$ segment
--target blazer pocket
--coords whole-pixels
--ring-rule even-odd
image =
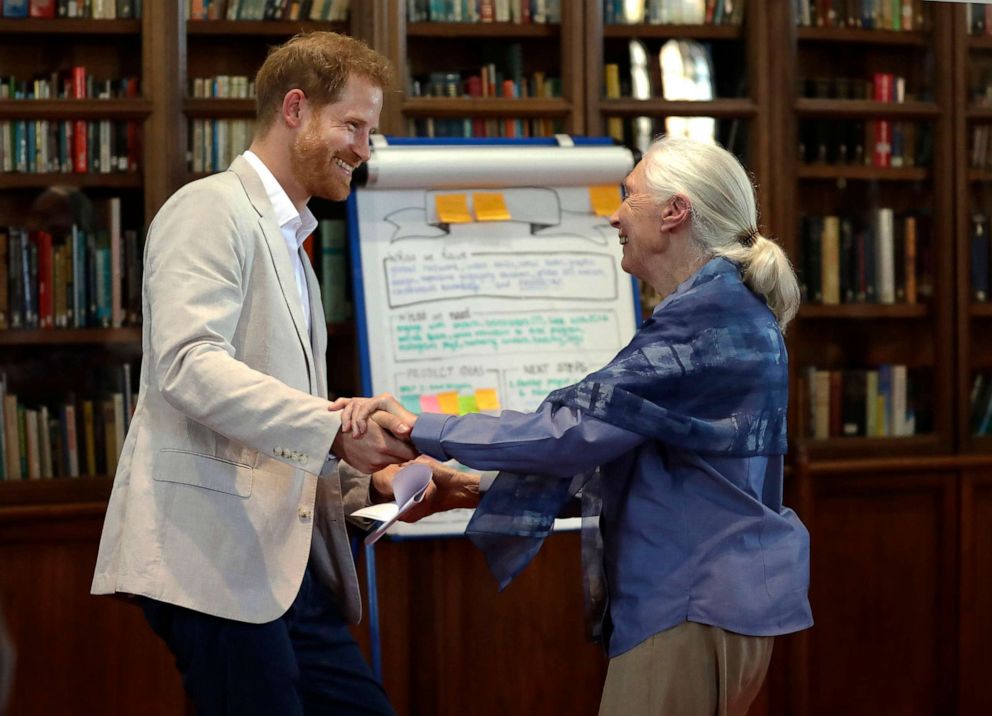
[[[153,475],[153,480],[188,485],[242,497],[249,497],[252,491],[253,475],[253,468],[249,465],[237,463],[213,456],[173,449],[160,449]]]

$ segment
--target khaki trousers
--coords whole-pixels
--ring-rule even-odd
[[[654,635],[631,650],[610,660],[598,716],[744,716],[760,688],[768,669],[774,637],[757,637],[741,635],[699,623],[687,622]]]

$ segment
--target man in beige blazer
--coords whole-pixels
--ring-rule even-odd
[[[360,620],[360,595],[345,524],[346,515],[370,501],[370,473],[416,456],[408,445],[379,430],[358,440],[341,432],[338,413],[327,410],[326,333],[318,285],[301,243],[317,224],[306,205],[312,195],[340,201],[348,196],[352,171],[369,157],[369,135],[376,129],[390,70],[386,59],[351,38],[324,32],[298,36],[270,52],[256,79],[258,122],[252,147],[224,172],[182,187],[159,211],[148,232],[144,266],[142,363],[138,404],[121,456],[105,522],[92,593],[138,595],[150,624],[171,648],[198,714],[392,713],[381,687],[373,678],[346,626]],[[371,487],[389,494],[387,478]]]

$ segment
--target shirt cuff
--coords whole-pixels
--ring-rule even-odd
[[[418,451],[440,461],[446,461],[450,459],[441,444],[441,438],[446,422],[454,416],[445,414],[429,413],[422,413],[418,417],[410,437]]]

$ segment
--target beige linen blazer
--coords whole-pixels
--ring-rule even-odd
[[[337,413],[327,412],[326,333],[318,285],[308,260],[303,257],[311,304],[312,338],[307,333],[287,249],[260,178],[243,157],[237,157],[228,171],[188,184],[168,200],[150,225],[144,257],[142,359],[138,404],[123,447],[107,511],[92,587],[93,594],[125,593],[145,596],[205,613],[244,622],[263,623],[280,617],[295,600],[309,556],[318,578],[334,592],[345,619],[356,623],[362,616],[359,591],[344,516],[367,502],[369,477],[326,457],[341,423]]]

